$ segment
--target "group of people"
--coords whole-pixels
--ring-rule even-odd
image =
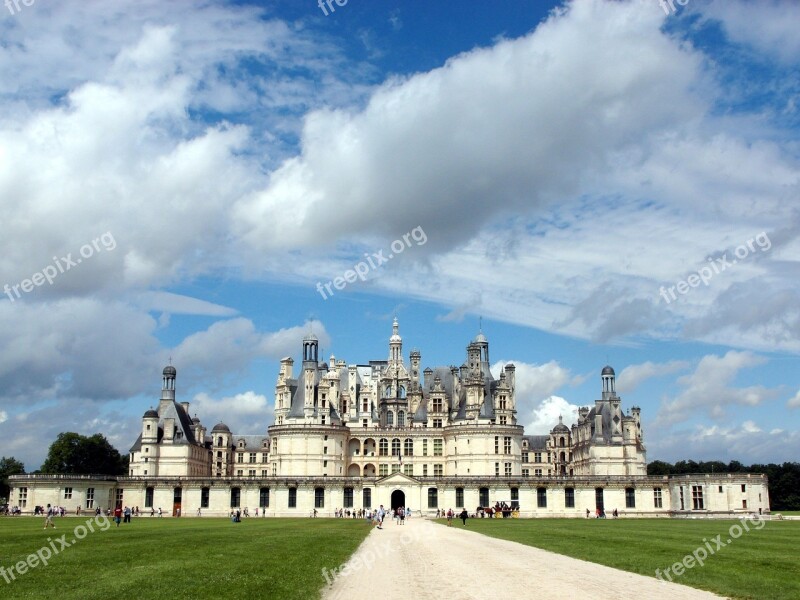
[[[595,518],[600,519],[606,519],[606,514],[604,509],[598,507],[595,511]],[[615,508],[612,512],[613,519],[617,519],[619,516],[619,511]],[[590,518],[590,511],[587,507],[586,512],[586,519]]]
[[[466,526],[466,521],[470,516],[466,508],[462,508],[462,512],[456,514],[451,507],[445,513],[444,509],[437,510],[437,519],[440,515],[447,518],[447,525],[451,527],[453,518],[456,517],[461,519],[464,526]]]

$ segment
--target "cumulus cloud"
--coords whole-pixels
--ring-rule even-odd
[[[687,368],[690,364],[686,361],[671,360],[665,363],[656,363],[649,361],[636,365],[630,365],[624,368],[620,374],[616,377],[616,388],[619,393],[631,392],[637,388],[643,382],[654,377],[662,377]]]
[[[736,387],[731,385],[741,370],[752,368],[765,363],[766,359],[749,352],[729,351],[724,356],[707,355],[700,360],[694,372],[679,378],[676,383],[684,388],[677,396],[664,399],[661,404],[656,423],[663,424],[677,423],[706,413],[715,419],[724,416],[727,408],[737,405],[756,406],[776,395],[777,390],[761,386]]]
[[[234,434],[254,435],[260,433],[266,433],[266,428],[273,423],[273,406],[266,396],[249,391],[230,396],[215,398],[204,392],[195,395],[190,405],[190,414],[198,416],[209,431],[218,422],[223,422],[230,427]]]
[[[563,418],[563,423],[569,427],[573,424],[577,422],[577,412],[579,407],[570,403],[564,398],[557,396],[550,396],[541,401],[530,411],[530,415],[526,422],[526,434],[543,435],[549,433],[552,428],[559,423],[559,417]]]
[[[800,390],[798,390],[794,397],[789,400],[786,404],[787,408],[800,408]]]

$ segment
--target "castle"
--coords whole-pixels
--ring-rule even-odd
[[[600,398],[590,407],[579,408],[577,422],[567,427],[561,418],[547,435],[527,435],[517,421],[517,402],[514,364],[506,364],[496,380],[489,367],[489,342],[481,332],[468,344],[463,365],[423,369],[421,353],[413,349],[406,364],[396,318],[389,338],[388,359],[353,365],[331,355],[328,362],[320,362],[318,339],[311,333],[302,340],[302,367],[295,376],[292,357],[281,359],[275,390],[274,423],[264,435],[235,434],[222,422],[207,430],[198,417],[190,418],[190,404],[176,400],[176,367],[164,368],[159,406],[144,413],[141,432],[130,451],[127,477],[21,475],[11,479],[11,502],[22,506],[78,504],[84,509],[119,505],[165,508],[171,515],[226,515],[233,509],[250,506],[272,516],[305,516],[314,510],[326,515],[337,509],[408,506],[429,514],[438,509],[485,506],[503,502],[519,508],[521,516],[582,516],[615,508],[627,516],[710,515],[769,511],[766,477],[744,474],[648,477],[639,407],[633,407],[625,415],[615,388],[615,371],[609,366],[602,368]]]

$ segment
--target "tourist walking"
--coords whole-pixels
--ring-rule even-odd
[[[446,514],[448,527],[452,526],[452,521],[454,514],[452,508],[448,510]]]
[[[463,526],[466,526],[466,521],[468,517],[468,513],[465,508],[463,508],[459,516],[462,520]]]
[[[44,529],[47,529],[48,525],[56,528],[52,520],[54,513],[53,509],[52,509],[50,504],[48,504],[46,514],[45,516]]]

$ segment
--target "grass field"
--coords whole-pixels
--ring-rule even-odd
[[[363,520],[333,519],[244,519],[236,525],[227,519],[164,519],[141,517],[117,528],[111,520],[96,522],[92,519],[94,532],[73,531],[88,518],[55,518],[56,529],[42,530],[43,519],[27,517],[2,517],[0,521],[0,568],[0,598],[100,599],[119,598],[257,598],[306,599],[317,598],[320,590],[326,583],[321,570],[337,567],[347,560],[370,530]],[[47,566],[31,561],[35,567],[20,575],[14,566],[12,581],[8,569],[45,547],[53,554]],[[57,539],[65,534],[67,544],[76,538],[75,534],[84,538],[63,549]]]
[[[728,531],[737,521],[728,520],[618,519],[470,519],[467,526],[472,531],[541,548],[565,555],[653,577],[657,568],[663,571],[701,547],[706,548],[704,538],[716,554],[706,557],[704,566],[695,565],[680,576],[672,576],[673,581],[733,598],[795,600],[800,598],[800,554],[796,548],[800,536],[800,522],[782,521],[759,521],[760,530],[747,521],[750,531],[741,533],[739,539],[732,539]],[[724,548],[718,549],[713,539],[719,535]]]

